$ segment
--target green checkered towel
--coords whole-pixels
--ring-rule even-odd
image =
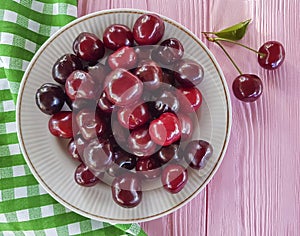
[[[31,173],[20,151],[16,131],[15,105],[20,83],[25,70],[34,54],[47,38],[55,32],[62,26],[75,19],[77,15],[77,0],[0,0],[0,7],[0,235],[47,235],[51,236],[60,235],[146,235],[137,224],[114,225],[87,219],[70,211],[55,201],[37,182]]]

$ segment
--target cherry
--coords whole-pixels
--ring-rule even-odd
[[[148,60],[144,60],[140,63],[138,67],[135,71],[134,74],[144,83],[144,87],[151,90],[154,90],[160,87],[163,77],[163,73],[161,68],[153,61],[149,59]]]
[[[112,113],[113,109],[115,108],[115,104],[114,104],[107,99],[107,96],[105,92],[103,91],[97,103],[98,108],[102,111],[106,113]]]
[[[55,81],[59,83],[64,85],[66,81],[66,80],[71,73],[76,70],[81,70],[83,69],[83,65],[81,61],[78,57],[73,54],[65,54],[56,61],[52,69],[52,75]]]
[[[121,125],[126,128],[129,129],[134,129],[148,122],[150,118],[150,113],[148,110],[147,104],[143,103],[142,104],[123,107],[118,110],[118,119]]]
[[[182,159],[183,155],[182,151],[177,143],[174,143],[168,146],[162,147],[158,152],[154,154],[154,158],[160,161],[161,164],[164,164],[170,161],[177,161]]]
[[[181,141],[184,141],[182,142],[189,140],[192,136],[194,129],[193,122],[190,116],[186,114],[182,113],[178,114],[177,115],[179,119],[181,130]]]
[[[82,159],[86,166],[96,175],[98,173],[106,171],[113,163],[114,159],[113,158],[112,149],[109,141],[107,140],[103,140],[96,138],[92,140],[91,140],[84,150]]]
[[[257,75],[251,74],[242,74],[237,77],[234,81],[232,85],[233,92],[236,97],[240,100],[244,102],[251,102],[255,101],[261,96],[263,89],[263,85],[261,80]]]
[[[76,55],[82,59],[89,62],[94,62],[100,59],[104,56],[105,50],[103,42],[94,34],[86,32],[81,32],[74,41],[73,44],[73,50]]]
[[[155,102],[155,109],[161,114],[167,112],[172,112],[176,113],[179,109],[180,108],[180,104],[179,99],[175,95],[173,91],[166,89],[167,90],[162,90]]]
[[[280,42],[274,41],[268,41],[261,46],[258,52],[259,52],[258,57],[258,61],[259,65],[265,69],[271,70],[276,69],[282,64],[285,58],[285,50],[283,46]]]
[[[133,35],[131,31],[127,26],[120,24],[114,24],[109,26],[105,29],[105,30],[103,34],[103,42],[105,46],[106,47],[114,51],[124,46],[129,46],[133,47],[134,41]]]
[[[138,174],[140,174],[143,176],[147,179],[153,179],[158,177],[161,173],[160,162],[156,159],[152,157],[148,157],[150,158],[143,159],[139,159],[136,164],[136,168],[135,168]]]
[[[66,81],[65,86],[66,93],[71,100],[74,100],[78,98],[91,99],[93,99],[97,97],[97,95],[99,88],[95,83],[91,76],[87,73],[83,71],[76,70],[69,75]]]
[[[64,91],[61,87],[55,84],[49,83],[45,83],[47,84],[44,84],[36,91],[35,100],[38,107],[43,113],[50,115],[52,115],[60,111],[63,106],[65,102],[66,98]]]
[[[163,146],[167,146],[179,140],[181,136],[181,130],[180,123],[177,116],[175,114],[168,112],[161,114],[161,116],[157,119],[153,120],[150,124],[149,129],[149,133],[152,140],[157,144]]]
[[[105,130],[105,122],[100,118],[101,114],[97,111],[84,108],[77,113],[75,117],[76,123],[79,129],[79,131],[82,136],[85,140],[89,140],[96,137],[96,136],[100,136],[104,134]]]
[[[164,40],[157,49],[152,51],[152,58],[162,63],[163,64],[171,64],[177,61],[183,57],[184,51],[183,45],[181,43],[178,39],[174,38],[170,38],[165,40]]]
[[[77,157],[76,154],[78,153],[79,156],[81,161],[82,161],[83,154],[84,150],[87,145],[87,143],[85,139],[84,139],[79,133],[74,136],[74,141],[77,152],[75,150],[75,156],[73,156],[73,150],[75,149],[71,150],[69,148],[69,152],[72,152],[72,156],[76,158]]]
[[[73,138],[69,141],[68,146],[68,152],[73,159],[81,162],[82,161],[77,148],[76,145],[75,140]]]
[[[175,86],[175,79],[173,73],[173,71],[169,69],[165,68],[163,68],[163,77],[162,82],[166,84],[168,84],[174,86]]]
[[[48,125],[49,130],[52,135],[62,138],[71,138],[73,137],[72,122],[72,112],[68,111],[60,111],[52,116],[49,120]]]
[[[174,68],[174,76],[176,80],[181,86],[186,87],[193,87],[201,83],[204,77],[204,70],[202,66],[193,60],[189,59],[181,59],[181,60],[177,62]]]
[[[142,187],[141,182],[136,176],[132,174],[127,173],[122,175],[115,178],[112,184],[111,188],[113,200],[119,205],[123,207],[130,208],[137,206],[141,201],[142,199]]]
[[[116,118],[115,118],[111,120],[111,124],[112,134],[114,139],[118,145],[120,145],[125,148],[126,147],[125,144],[127,145],[127,143],[129,135],[129,131],[120,125],[120,124]]]
[[[138,100],[141,96],[143,91],[143,85],[141,81],[135,76],[129,72],[124,69],[120,68],[118,68],[110,73],[106,78],[104,84],[104,90],[106,94],[109,101],[118,106],[125,106],[133,103]]]
[[[113,53],[108,57],[108,63],[109,67],[113,70],[117,68],[131,69],[135,67],[137,60],[137,56],[133,47],[124,46]]]
[[[114,149],[113,153],[115,161],[115,162],[119,167],[124,168],[130,170],[134,169],[136,165],[136,157],[133,155],[125,151],[120,147]]]
[[[80,186],[90,187],[96,185],[100,180],[89,170],[87,166],[84,165],[84,163],[81,163],[76,169],[75,171],[74,178],[77,184],[82,185]]]
[[[158,147],[157,146],[152,140],[150,136],[148,128],[145,126],[133,130],[129,136],[128,141],[128,146],[132,153],[137,156],[140,157],[147,157],[151,155],[156,152]]]
[[[186,162],[193,168],[195,169],[199,169],[203,168],[210,157],[212,156],[213,150],[212,146],[206,141],[202,140],[192,140],[194,141],[189,142],[185,148],[184,153]]]
[[[153,14],[144,14],[138,18],[134,24],[133,29],[133,36],[136,42],[140,45],[150,45],[158,43],[164,35],[165,27],[163,20],[157,15]]]
[[[178,164],[169,164],[171,165],[167,165],[164,169],[161,176],[161,181],[163,185],[164,188],[169,192],[173,194],[180,192],[184,187],[186,184],[188,180],[188,174],[186,169],[182,166]]]
[[[185,113],[189,113],[196,112],[200,107],[202,103],[202,95],[199,89],[195,87],[191,87],[193,88],[179,88],[177,91],[177,95],[180,101],[180,108],[181,112]]]

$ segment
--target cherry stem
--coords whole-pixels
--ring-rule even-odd
[[[222,45],[220,42],[216,41],[214,41],[223,51],[232,63],[239,73],[241,75],[243,74],[239,67],[237,65],[229,54],[226,50]]]

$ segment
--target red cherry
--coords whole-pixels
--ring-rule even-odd
[[[76,168],[74,178],[77,184],[82,185],[80,186],[90,187],[95,185],[100,181],[88,168],[88,167],[83,164],[85,163],[82,163]]]
[[[173,194],[180,192],[184,187],[186,184],[188,180],[188,174],[186,169],[182,166],[178,164],[169,164],[171,165],[167,165],[165,169],[163,171],[161,177],[161,181],[163,185],[164,188],[169,192]]]
[[[133,27],[133,36],[136,42],[140,45],[149,45],[156,44],[160,41],[164,34],[165,28],[164,22],[163,21],[158,15],[152,14],[144,14],[138,18],[135,23]]]
[[[285,50],[283,46],[280,42],[274,41],[269,41],[265,43],[260,47],[259,52],[262,54],[258,54],[258,62],[262,68],[263,67],[265,69],[272,70],[278,68],[283,62],[285,58]],[[265,55],[260,55],[263,54]]]
[[[125,106],[133,103],[137,101],[138,101],[142,94],[143,90],[143,85],[141,81],[135,76],[129,72],[124,69],[120,68],[117,69],[113,71],[106,77],[104,85],[104,90],[107,96],[108,100],[117,105],[118,106]]]
[[[104,56],[105,50],[104,45],[100,39],[94,34],[86,32],[82,32],[84,33],[80,33],[74,41],[73,44],[73,50],[77,56],[86,61],[93,62],[94,62],[100,59]]]
[[[148,179],[153,179],[158,177],[161,173],[160,162],[156,159],[151,157],[149,158],[143,159],[139,159],[136,164],[136,169],[137,173],[142,175],[143,176]]]
[[[132,47],[134,43],[134,39],[131,31],[127,26],[120,24],[113,24],[106,28],[103,34],[103,42],[105,46],[106,47],[114,51],[124,46],[130,46]]]
[[[62,138],[71,138],[73,137],[72,122],[72,112],[68,111],[60,111],[52,116],[49,120],[48,125],[49,130],[52,135]]]
[[[182,113],[176,115],[178,116],[180,122],[181,132],[181,141],[184,141],[182,142],[189,140],[192,136],[194,129],[193,121],[192,120],[190,116],[186,114]]]
[[[114,104],[107,99],[107,94],[106,96],[105,92],[101,92],[103,93],[101,94],[99,99],[97,103],[98,108],[102,111],[106,113],[112,113],[113,109],[115,108],[115,104]]]
[[[263,86],[262,82],[258,76],[253,74],[242,74],[237,77],[234,81],[232,85],[233,92],[236,97],[240,100],[244,102],[253,102],[257,100],[261,95],[263,90]]]
[[[191,87],[193,88],[180,88],[177,90],[177,94],[179,98],[180,102],[180,108],[181,112],[185,113],[191,113],[197,111],[200,107],[202,103],[202,95],[199,89],[195,87]]]
[[[137,60],[137,56],[133,47],[124,46],[113,53],[108,57],[108,61],[109,67],[113,70],[117,68],[131,69],[135,67]]]
[[[167,146],[179,140],[181,136],[181,131],[180,122],[175,114],[168,112],[161,114],[161,116],[157,119],[153,120],[150,124],[149,129],[149,133],[153,142],[162,146]]]

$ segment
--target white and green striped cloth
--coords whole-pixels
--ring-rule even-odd
[[[16,131],[15,105],[20,83],[25,70],[34,54],[47,38],[64,25],[75,19],[77,15],[77,0],[0,0],[0,235],[24,235],[28,236],[35,235],[39,236],[72,235],[106,235],[110,236],[119,235],[146,235],[137,224],[122,224],[114,225],[88,219],[70,211],[55,201],[37,182],[31,173],[20,151]]]

